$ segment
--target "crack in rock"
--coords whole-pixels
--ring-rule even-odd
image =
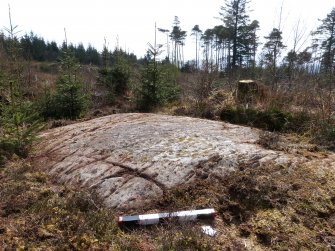
[[[136,177],[140,177],[148,181],[152,182],[156,185],[161,189],[164,191],[166,188],[164,184],[156,180],[149,175],[148,175],[144,173],[140,172],[134,168],[128,165],[113,161],[107,161],[107,163],[110,163],[114,165],[114,166],[118,166],[127,170],[129,174],[131,174]]]
[[[299,163],[330,168],[335,168],[335,156],[328,156],[317,160],[309,159],[299,155],[265,149],[257,145],[260,130],[247,127],[232,125],[226,123],[186,117],[180,117],[152,114],[115,114],[110,116],[99,118],[49,130],[41,134],[41,140],[36,146],[36,155],[32,158],[35,164],[42,167],[59,181],[87,188],[95,191],[103,200],[106,206],[121,209],[142,206],[163,194],[165,190],[187,182],[193,182],[197,179],[213,179],[220,180],[229,172],[242,168],[256,168],[269,162],[285,166],[293,167]]]

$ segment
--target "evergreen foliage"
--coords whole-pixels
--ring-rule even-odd
[[[179,89],[176,85],[174,77],[177,76],[172,72],[175,72],[175,66],[170,65],[168,64],[166,65],[158,63],[156,59],[160,52],[159,47],[155,47],[149,44],[147,63],[142,71],[141,78],[141,85],[138,91],[139,96],[137,101],[140,110],[147,112],[152,110],[155,108],[173,100],[177,98],[179,93]]]
[[[86,52],[85,60],[82,62],[80,63],[89,64],[100,65],[101,61],[100,59],[100,55],[96,48],[95,49],[92,45],[88,45],[88,49],[87,47]]]
[[[67,49],[71,50],[74,54],[75,58],[82,64],[86,64],[101,65],[101,56],[97,49],[90,45],[89,44],[86,50],[84,46],[81,42],[77,46],[72,44],[66,45],[64,48],[64,43],[62,46],[58,46],[56,42],[54,41],[49,42],[49,41],[46,42],[43,37],[38,36],[32,32],[28,33],[30,34],[26,34],[19,39],[14,38],[18,44],[20,49],[22,53],[23,58],[27,60],[33,60],[37,61],[42,62],[46,61],[53,62],[59,59],[63,50]],[[7,53],[10,53],[10,43],[12,43],[8,37],[3,37],[3,45]]]
[[[268,67],[272,77],[273,88],[276,83],[277,83],[279,78],[278,73],[278,59],[282,50],[286,47],[283,43],[282,40],[282,33],[279,29],[275,28],[273,28],[273,29],[269,35],[270,36],[264,37],[268,40],[267,41],[264,46],[265,52],[264,57],[267,68]]]
[[[6,29],[9,35],[8,37],[3,36],[2,42],[0,46],[0,54],[1,58],[0,69],[0,167],[4,162],[5,160],[15,154],[21,157],[27,157],[28,153],[37,133],[42,127],[42,125],[39,121],[33,103],[26,99],[23,94],[23,89],[25,78],[23,70],[21,48],[16,36],[16,30],[17,26],[14,27],[10,21],[10,27]]]
[[[129,84],[131,76],[130,63],[125,55],[127,55],[121,50],[116,48],[113,53],[109,52],[106,46],[105,46],[102,53],[103,65],[99,70],[98,82],[102,84],[108,88],[111,102],[114,102],[115,98],[125,95],[129,88]]]
[[[129,88],[128,83],[129,85],[130,75],[130,71],[129,64],[123,54],[122,51],[116,50],[115,49],[114,56],[115,60],[113,65],[111,69],[111,78],[114,90],[116,95],[124,95],[128,89]]]
[[[187,34],[187,32],[182,30],[180,26],[180,22],[178,17],[176,16],[175,16],[173,25],[172,30],[170,34],[170,37],[173,43],[174,43],[173,48],[174,46],[172,61],[173,59],[173,63],[180,69],[183,65],[184,64],[183,51],[184,42],[186,38]]]
[[[14,90],[14,83],[10,82],[12,95],[11,96],[10,103],[6,105],[2,103],[0,107],[0,115],[1,113],[0,122],[1,127],[0,134],[0,153],[5,156],[10,157],[13,153],[21,157],[27,157],[31,146],[36,137],[36,133],[42,128],[42,124],[38,121],[38,115],[35,111],[35,108],[31,102],[27,101],[22,102],[17,94],[17,90]],[[0,158],[0,166],[2,160]]]
[[[202,32],[200,28],[199,29],[199,25],[195,25],[192,29],[192,31],[191,35],[195,36],[196,41],[194,42],[196,42],[196,46],[195,61],[195,66],[197,70],[199,66],[199,60],[198,55],[199,51],[198,47],[199,45],[198,43],[200,39]]]
[[[83,115],[86,111],[88,107],[88,102],[89,100],[87,94],[83,93],[83,85],[78,76],[78,71],[79,67],[73,54],[70,50],[65,50],[62,52],[61,65],[61,72],[56,82],[57,89],[55,93],[50,93],[50,90],[46,90],[45,96],[42,101],[41,104],[42,109],[41,113],[44,118],[54,118],[59,119],[63,118],[68,119],[76,119]]]
[[[323,19],[321,24],[314,33],[315,37],[315,45],[320,48],[321,52],[322,52],[321,57],[321,68],[322,72],[326,74],[328,77],[332,78],[332,76],[335,72],[335,8],[330,12],[325,19]]]
[[[228,59],[228,69],[236,69],[237,66],[242,66],[245,60],[249,59],[249,54],[257,48],[257,43],[255,35],[255,29],[259,28],[255,20],[250,24],[248,12],[248,5],[250,1],[246,0],[226,0],[225,5],[221,7],[221,13],[222,19],[227,30],[226,35],[228,42],[228,47],[229,52]]]
[[[223,109],[220,114],[221,120],[229,121],[229,122],[237,124],[245,124],[256,127],[261,128],[272,131],[283,131],[288,129],[290,124],[293,120],[292,114],[275,109],[271,109],[264,111],[260,111],[252,109],[232,108],[227,107]]]

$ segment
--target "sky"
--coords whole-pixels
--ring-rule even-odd
[[[224,5],[224,0],[125,0],[98,0],[92,1],[84,0],[80,1],[70,0],[0,0],[0,28],[9,27],[8,5],[10,5],[13,25],[18,25],[19,37],[31,31],[49,41],[55,41],[60,45],[65,39],[64,27],[66,29],[67,41],[76,44],[82,42],[86,48],[89,43],[101,51],[105,38],[111,51],[117,44],[123,49],[140,57],[144,56],[149,43],[153,44],[155,35],[155,22],[158,28],[171,29],[175,15],[179,17],[181,27],[189,36],[194,25],[198,24],[203,31],[216,25],[221,25],[222,21],[218,19],[220,7]],[[257,19],[260,23],[260,30],[258,34],[262,42],[264,37],[269,34],[273,27],[278,27],[281,16],[281,27],[283,32],[284,42],[289,48],[292,44],[293,38],[293,30],[299,20],[301,29],[308,36],[311,30],[315,30],[320,23],[317,19],[324,19],[335,6],[335,0],[320,0],[316,1],[306,0],[251,0],[249,6],[251,11],[249,15],[251,20]],[[185,59],[191,59],[195,57],[195,43],[194,38],[188,36],[185,48]],[[161,33],[157,32],[157,43],[166,43],[166,35]],[[309,46],[307,41],[304,47]]]

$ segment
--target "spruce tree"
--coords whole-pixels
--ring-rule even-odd
[[[141,74],[141,83],[140,87],[138,91],[138,97],[137,101],[139,109],[142,111],[148,112],[164,104],[177,98],[179,91],[173,78],[173,74],[169,68],[170,66],[177,68],[169,64],[165,65],[157,62],[157,57],[160,53],[160,47],[156,47],[149,44],[146,64]]]
[[[48,94],[48,91],[42,103],[42,115],[46,118],[54,118],[59,119],[63,118],[68,119],[77,119],[85,113],[88,106],[89,97],[83,91],[83,83],[79,80],[78,74],[79,66],[73,54],[73,52],[68,49],[64,49],[60,61],[61,67],[61,71],[56,82],[56,92],[52,94]]]
[[[9,10],[10,27],[5,29],[8,33],[7,42],[7,51],[5,51],[5,46],[0,43],[0,128],[0,165],[2,165],[5,158],[8,158],[15,154],[22,157],[26,157],[35,138],[37,133],[41,128],[41,124],[39,121],[32,102],[26,99],[24,95],[24,84],[26,81],[24,73],[24,69],[22,51],[18,40],[16,36],[17,32],[16,31],[17,26],[12,25],[11,15]]]
[[[109,99],[112,104],[117,97],[121,97],[125,95],[129,89],[129,85],[131,74],[129,65],[129,61],[127,60],[126,55],[121,49],[115,49],[113,53],[109,52],[105,42],[104,48],[102,54],[102,61],[103,63],[98,72],[99,73],[97,81],[108,89],[109,93]]]

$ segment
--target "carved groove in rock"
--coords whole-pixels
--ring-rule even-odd
[[[335,155],[317,161],[309,160],[302,156],[265,149],[256,144],[259,137],[259,130],[220,122],[191,118],[149,114],[116,114],[113,115],[50,130],[41,135],[43,140],[36,146],[39,154],[34,157],[36,163],[63,183],[74,184],[94,190],[101,196],[107,206],[121,209],[142,206],[154,198],[163,194],[164,190],[186,182],[214,177],[218,180],[244,163],[250,167],[255,168],[268,162],[272,162],[281,165],[288,165],[294,168],[297,164],[302,163],[335,168]]]

